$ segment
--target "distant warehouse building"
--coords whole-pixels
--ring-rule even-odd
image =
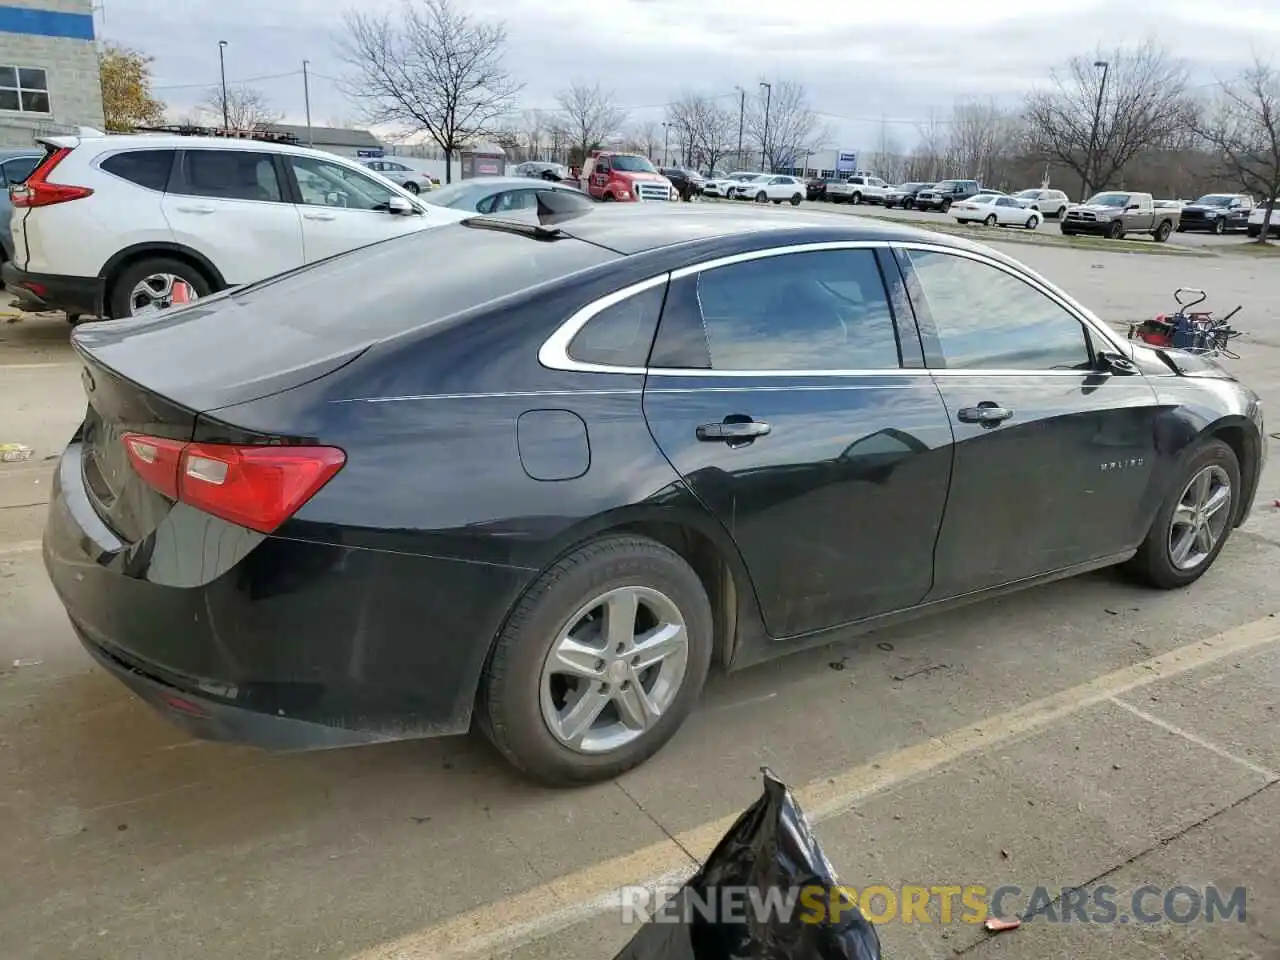
[[[103,129],[104,120],[92,0],[0,0],[0,146],[30,146],[36,136],[72,132],[80,125]]]
[[[300,145],[309,145],[321,150],[350,158],[376,157],[384,154],[384,144],[368,130],[312,126],[309,131],[305,125],[279,124],[269,124],[265,127],[270,133],[294,136]]]

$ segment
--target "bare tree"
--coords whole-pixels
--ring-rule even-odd
[[[1223,84],[1216,102],[1205,114],[1197,130],[1208,145],[1218,156],[1223,172],[1248,192],[1262,195],[1266,207],[1258,242],[1267,243],[1271,216],[1280,192],[1280,71],[1262,59],[1255,59],[1254,65],[1234,81]]]
[[[882,119],[877,140],[877,147],[871,158],[870,167],[877,175],[892,183],[900,183],[904,170],[905,160],[901,143],[891,132],[888,122]]]
[[[1170,140],[1178,131],[1192,125],[1195,110],[1187,94],[1187,69],[1183,63],[1173,60],[1151,40],[1134,50],[1098,51],[1095,56],[1071,58],[1064,72],[1052,72],[1052,88],[1029,95],[1024,112],[1033,144],[1044,159],[1061,163],[1081,176],[1084,196],[1107,186],[1139,155]]]
[[[737,115],[723,107],[713,98],[686,93],[668,108],[668,121],[681,131],[681,142],[686,144],[685,155],[686,164],[712,170],[736,147]]]
[[[935,108],[931,108],[926,119],[915,126],[919,141],[908,158],[906,174],[910,180],[936,182],[940,177],[952,175],[943,171],[949,138],[949,121],[939,115]]]
[[[339,54],[355,71],[342,85],[347,95],[363,107],[370,122],[401,124],[428,134],[442,150],[446,163],[446,181],[451,181],[453,153],[476,139],[491,134],[497,122],[510,112],[521,85],[512,80],[501,62],[507,37],[503,24],[482,22],[454,7],[451,0],[404,0],[399,11],[369,12],[351,9],[344,16],[347,35],[338,41]]]
[[[576,162],[583,163],[592,149],[596,149],[604,139],[617,133],[626,118],[626,111],[617,105],[613,93],[602,88],[599,83],[589,86],[584,83],[575,83],[556,96],[560,111],[557,121],[563,132]]]
[[[953,169],[957,170],[959,176],[975,178],[985,185],[995,186],[1007,179],[1007,172],[1016,144],[1015,126],[1008,114],[993,102],[958,102],[953,111],[950,126],[948,158]]]
[[[662,142],[661,126],[659,122],[652,120],[644,120],[635,124],[632,128],[629,137],[632,149],[642,154],[652,161],[660,149]]]
[[[267,125],[280,122],[284,113],[273,108],[264,94],[257,90],[243,87],[234,87],[227,90],[225,114],[222,90],[216,87],[209,92],[200,107],[201,112],[214,116],[218,124],[222,124],[224,116],[230,128],[236,130],[255,130]]]
[[[767,90],[762,88],[747,105],[746,128],[749,138],[761,155],[768,171],[783,166],[796,166],[797,157],[816,150],[830,138],[831,131],[822,125],[816,113],[810,108],[804,86],[793,81],[777,81]]]

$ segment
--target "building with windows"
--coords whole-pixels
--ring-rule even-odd
[[[0,146],[30,146],[36,136],[74,132],[80,125],[103,129],[104,120],[92,0],[0,0]]]

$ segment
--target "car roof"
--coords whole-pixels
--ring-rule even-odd
[[[463,179],[454,181],[454,185],[464,184],[468,185],[501,187],[506,186],[521,187],[529,189],[567,189],[575,192],[579,192],[576,187],[548,182],[531,181],[530,177],[504,176],[488,176]]]
[[[187,136],[172,134],[145,134],[138,134],[95,137],[55,136],[42,139],[60,146],[74,146],[105,150],[149,148],[201,149],[212,148],[261,152],[265,151],[285,153],[303,156],[322,156],[326,159],[334,158],[359,165],[363,160],[389,158],[352,158],[305,146],[272,141],[230,137]]]
[[[610,249],[626,256],[682,244],[750,237],[758,238],[764,246],[776,239],[789,244],[831,241],[925,241],[963,249],[984,249],[968,241],[890,222],[819,211],[737,209],[716,205],[639,204],[635,205],[600,205],[582,216],[558,225],[564,234]]]

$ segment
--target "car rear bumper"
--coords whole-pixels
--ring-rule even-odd
[[[101,664],[172,721],[197,737],[244,742],[275,750],[300,750],[461,733],[468,729],[478,681],[491,642],[507,609],[532,574],[527,570],[308,541],[297,536],[264,537],[178,504],[151,537],[129,546],[120,542],[94,511],[81,478],[80,444],[74,442],[62,456],[53,484],[42,552],[49,577],[82,643]]]
[[[17,297],[23,309],[38,311],[59,310],[71,314],[101,315],[105,281],[98,277],[81,277],[32,273],[22,270],[11,261],[6,261],[0,269],[6,289]]]

